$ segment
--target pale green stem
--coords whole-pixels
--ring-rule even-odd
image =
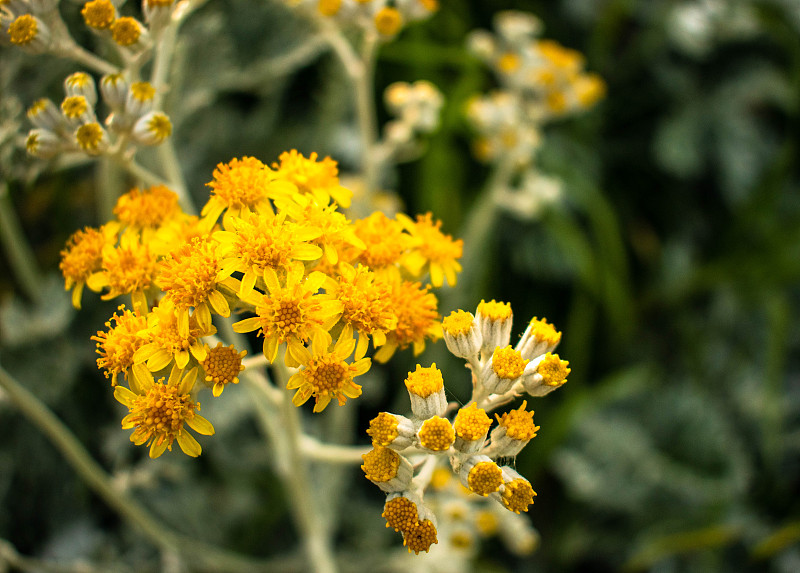
[[[184,211],[190,214],[197,214],[197,210],[191,197],[188,192],[182,170],[181,170],[173,142],[172,136],[158,146],[158,155],[168,180],[167,185],[178,195],[179,201]]]
[[[96,194],[97,194],[98,214],[101,221],[106,221],[111,219],[113,215],[113,209],[122,190],[123,184],[117,164],[107,157],[103,157],[99,159],[96,175],[97,185]]]
[[[120,70],[116,66],[84,49],[77,44],[73,44],[60,51],[57,55],[70,59],[85,66],[98,73],[103,75],[116,73]]]
[[[293,501],[292,506],[312,569],[317,573],[334,573],[337,569],[333,556],[331,546],[322,522],[317,515],[317,503],[309,475],[309,469],[307,461],[302,454],[301,446],[302,434],[300,411],[289,399],[284,399],[280,407],[283,420],[283,435],[288,444],[288,463],[289,473],[286,477],[285,482]],[[273,365],[276,375],[276,384],[280,387],[285,387],[290,376],[289,370],[284,364],[283,352]]]
[[[113,480],[90,455],[74,435],[55,415],[49,408],[0,367],[0,386],[13,404],[48,438],[51,443],[64,457],[82,480],[114,510],[130,523],[137,527],[141,532],[163,551],[181,555],[183,559],[196,564],[195,570],[204,570],[235,573],[255,571],[274,571],[278,562],[270,560],[255,561],[176,533],[161,523],[142,506],[114,487]]]
[[[103,567],[102,569],[89,564],[84,561],[79,561],[73,564],[67,564],[59,562],[53,562],[24,556],[19,554],[16,549],[11,543],[4,539],[0,539],[0,566],[8,565],[16,570],[44,573],[108,573],[111,571],[123,571],[126,569],[110,569]]]
[[[37,266],[35,257],[28,241],[23,232],[10,199],[7,182],[3,181],[0,185],[0,237],[14,275],[27,296],[34,302],[41,302],[42,298],[41,284],[43,284],[40,271]]]
[[[361,52],[361,60],[360,73],[351,77],[354,83],[357,117],[362,149],[362,171],[364,179],[364,187],[367,198],[378,189],[380,182],[380,175],[377,171],[378,166],[374,157],[378,136],[374,97],[374,72],[375,60],[378,37],[374,30],[365,31]]]
[[[109,156],[113,159],[124,169],[130,174],[142,182],[149,185],[168,185],[167,181],[151,171],[132,160],[127,160],[117,156]]]

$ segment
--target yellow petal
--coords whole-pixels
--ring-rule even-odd
[[[244,274],[241,281],[239,292],[239,297],[245,299],[253,290],[257,279],[257,275],[251,265]]]
[[[314,408],[313,407],[313,412],[317,413],[323,411],[331,401],[331,395],[325,394],[317,397]]]
[[[172,355],[167,351],[163,349],[160,349],[148,359],[147,364],[148,369],[152,372],[156,372],[166,367],[172,360]],[[185,366],[185,362],[183,366]]]
[[[182,430],[177,435],[177,440],[180,447],[184,453],[192,457],[198,457],[202,451],[202,448],[195,438],[188,432]]]
[[[130,408],[132,408],[135,401],[138,397],[138,395],[123,386],[117,385],[114,390],[114,397],[117,401]]]
[[[150,448],[149,453],[150,458],[154,459],[159,457],[166,451],[168,443],[166,439],[159,440],[158,438],[153,441]]]
[[[251,317],[237,322],[232,325],[233,330],[238,333],[245,333],[253,331],[259,329],[261,326],[261,319],[258,317]]]
[[[215,430],[211,422],[202,416],[198,415],[194,416],[186,419],[186,422],[189,426],[191,428],[200,434],[205,435],[215,435]]]

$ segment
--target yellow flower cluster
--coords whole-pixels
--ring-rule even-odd
[[[410,371],[405,382],[409,395],[412,413],[410,418],[383,411],[371,421],[367,434],[371,437],[373,449],[363,456],[365,476],[387,494],[384,513],[388,526],[401,532],[410,551],[428,551],[431,545],[438,542],[435,514],[437,484],[449,480],[450,472],[443,463],[445,459],[471,501],[481,504],[480,498],[494,499],[496,506],[515,514],[527,512],[536,495],[530,483],[512,467],[497,462],[515,458],[539,431],[525,400],[518,408],[495,415],[496,426],[487,413],[524,394],[543,396],[564,384],[569,373],[568,363],[552,353],[562,336],[546,319],[532,318],[515,348],[510,345],[513,314],[510,304],[492,300],[478,304],[475,314],[458,309],[443,320],[443,335],[449,351],[466,361],[472,373],[473,393],[467,405],[459,408],[446,400],[444,378],[435,364]],[[458,531],[447,531],[446,537],[452,544],[471,543],[480,527],[465,527],[461,524]],[[517,547],[522,552],[532,549],[533,539],[529,534],[525,547]],[[424,522],[426,534],[418,535]]]
[[[137,444],[148,444],[153,458],[170,448],[175,440],[188,455],[200,454],[200,447],[183,429],[183,422],[203,434],[214,428],[198,422],[195,380],[205,381],[217,398],[228,384],[238,384],[244,353],[219,343],[211,349],[204,339],[216,333],[213,316],[225,318],[238,311],[250,314],[231,325],[237,333],[255,332],[263,338],[263,354],[270,363],[280,359],[298,371],[287,381],[297,407],[314,397],[314,411],[322,411],[334,398],[340,405],[362,393],[354,379],[369,370],[372,360],[366,356],[371,339],[378,360],[385,361],[397,350],[411,346],[419,354],[428,340],[441,338],[437,299],[424,279],[439,287],[446,280],[455,285],[462,243],[444,234],[431,216],[388,218],[380,213],[352,222],[338,208],[349,204],[351,192],[339,184],[337,162],[291,151],[282,155],[271,167],[249,156],[218,165],[209,184],[210,196],[199,217],[184,214],[173,191],[163,186],[135,189],[120,197],[114,209],[115,220],[98,229],[76,231],[63,250],[61,266],[67,289],[73,289],[73,304],[79,308],[84,285],[108,299],[130,295],[130,307],[122,306],[97,335],[98,366],[110,378],[118,399],[132,410],[123,425],[135,429],[131,439]]]

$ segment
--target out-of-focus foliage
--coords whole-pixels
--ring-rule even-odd
[[[608,82],[607,100],[589,114],[550,126],[539,160],[544,173],[562,178],[565,200],[531,223],[502,216],[486,244],[464,246],[481,252],[482,267],[465,271],[465,289],[443,303],[443,312],[487,298],[512,301],[519,316],[546,315],[566,333],[560,350],[573,367],[569,384],[554,398],[534,405],[543,430],[517,462],[539,494],[530,514],[542,537],[539,552],[522,562],[487,544],[478,563],[519,571],[788,572],[800,570],[800,365],[798,361],[800,292],[800,6],[794,0],[545,0],[514,3],[540,16],[550,37],[587,55],[587,66]],[[0,361],[58,413],[96,457],[157,514],[181,531],[253,555],[270,555],[293,540],[271,467],[274,458],[255,440],[256,426],[232,392],[214,406],[218,438],[199,461],[176,458],[152,462],[125,448],[115,409],[95,368],[87,333],[101,328],[112,307],[94,302],[75,318],[57,280],[39,304],[20,295],[4,261],[0,259]],[[290,147],[333,155],[345,168],[355,162],[348,94],[336,62],[282,3],[245,0],[215,0],[190,18],[178,54],[180,101],[169,101],[179,155],[193,193],[200,197],[217,161],[252,154],[269,162]],[[473,28],[489,28],[492,13],[510,6],[501,0],[444,2],[433,20],[409,29],[381,51],[376,97],[391,81],[429,79],[446,94],[443,124],[418,161],[403,166],[392,178],[412,213],[433,209],[451,232],[463,225],[487,173],[470,155],[464,107],[470,96],[493,85],[489,73],[463,51],[463,37]],[[11,540],[20,552],[41,557],[92,558],[120,570],[155,570],[155,550],[122,526],[115,515],[92,496],[46,442],[5,402],[0,401],[0,537]],[[63,76],[75,68],[62,62],[3,49],[0,78],[0,174],[13,182],[12,196],[42,269],[56,270],[59,250],[72,230],[99,220],[93,206],[91,170],[79,167],[44,175],[44,166],[11,149],[10,140],[27,129],[23,111],[37,96],[57,97]],[[393,538],[383,533],[366,483],[341,529],[342,544],[374,548],[374,567]],[[381,404],[381,391],[366,384],[364,404]],[[366,527],[362,537],[346,532]]]

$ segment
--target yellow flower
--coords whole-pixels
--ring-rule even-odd
[[[315,336],[323,336],[330,342],[330,336],[328,332],[339,319],[343,307],[342,302],[330,299],[330,295],[316,294],[322,286],[326,278],[324,274],[317,272],[312,272],[304,279],[302,269],[293,268],[287,274],[285,286],[282,285],[273,269],[267,268],[264,272],[267,294],[254,293],[248,301],[254,303],[257,316],[234,323],[233,327],[236,332],[242,333],[256,330],[264,337],[263,350],[265,356],[271,363],[276,359],[279,345],[286,342],[287,346],[285,361],[287,365],[292,366],[299,364],[299,358],[304,357],[305,343]]]
[[[402,224],[387,217],[382,212],[376,211],[366,218],[354,221],[353,226],[357,237],[364,243],[365,247],[353,260],[353,261],[367,266],[383,279],[389,281],[401,279],[398,265],[402,263],[407,250],[413,244],[413,240],[408,234],[404,232]]]
[[[337,162],[329,157],[318,161],[318,154],[313,151],[307,159],[295,150],[282,153],[279,157],[280,163],[273,163],[272,167],[276,170],[278,177],[295,185],[300,193],[312,196],[317,203],[324,206],[329,204],[331,199],[346,209],[350,204],[353,192],[341,186],[339,182]]]
[[[441,221],[433,221],[432,214],[418,215],[416,221],[412,221],[408,216],[400,213],[396,216],[410,234],[418,239],[415,248],[405,261],[405,265],[415,276],[419,277],[427,267],[432,285],[437,288],[442,286],[445,278],[450,286],[456,286],[456,273],[461,271],[461,264],[457,261],[462,255],[464,242],[460,239],[454,241],[451,236],[440,232]]]
[[[320,230],[320,235],[311,242],[323,249],[325,261],[331,265],[337,264],[348,248],[351,252],[363,250],[366,246],[356,235],[351,223],[342,213],[338,212],[336,204],[321,205],[304,195],[295,195],[292,200],[276,200],[276,207],[298,222]]]
[[[153,373],[166,367],[174,360],[178,367],[182,369],[186,367],[192,355],[200,363],[207,357],[206,349],[199,338],[213,334],[217,331],[214,326],[210,325],[206,328],[202,328],[194,316],[190,317],[188,333],[183,336],[180,331],[177,314],[173,303],[169,301],[163,301],[147,315],[148,323],[147,330],[150,336],[151,342],[138,349],[134,355],[134,364],[140,364],[146,362],[147,368]]]
[[[238,282],[225,276],[219,271],[221,258],[218,254],[218,246],[210,241],[202,238],[196,238],[171,253],[159,262],[160,272],[158,283],[166,295],[165,299],[175,304],[180,334],[187,337],[189,330],[189,308],[194,308],[193,317],[197,319],[200,328],[207,330],[211,327],[211,310],[224,317],[230,316],[230,308],[226,299],[219,289],[223,284],[234,290]]]
[[[102,269],[90,275],[85,283],[93,290],[97,292],[108,286],[109,291],[101,297],[104,301],[125,294],[131,294],[133,302],[133,308],[142,312],[146,312],[148,307],[145,292],[153,286],[157,271],[157,263],[156,258],[147,245],[140,242],[138,235],[134,232],[126,232],[121,235],[119,246],[115,247],[111,244],[105,244],[102,253]]]
[[[353,328],[359,336],[355,356],[360,359],[366,354],[370,335],[376,348],[386,343],[386,334],[397,327],[397,317],[391,305],[391,287],[386,283],[378,279],[374,273],[364,266],[355,267],[342,262],[338,267],[339,275],[335,278],[330,278],[326,283],[326,290],[344,304],[341,319],[342,323]]]
[[[81,296],[88,277],[102,269],[102,253],[105,246],[116,242],[116,235],[118,228],[117,223],[109,223],[98,229],[87,227],[83,230],[76,231],[68,240],[65,249],[61,251],[61,259],[60,268],[65,279],[65,291],[74,287],[72,294],[72,302],[74,307],[79,309],[81,305]]]
[[[206,373],[205,381],[212,385],[212,393],[215,397],[219,397],[227,384],[239,384],[238,374],[245,369],[241,362],[247,351],[237,352],[233,345],[227,347],[223,346],[222,342],[218,342],[216,347],[210,348],[206,345],[206,349],[207,357],[200,363]]]
[[[442,328],[437,308],[438,302],[434,294],[430,292],[430,286],[423,286],[420,282],[401,281],[393,284],[389,301],[397,316],[398,320],[397,326],[387,335],[387,341],[374,355],[375,360],[382,362],[388,361],[397,349],[403,349],[412,344],[415,356],[424,351],[426,338],[437,340],[442,337]]]
[[[240,298],[245,299],[251,294],[259,278],[266,280],[266,270],[275,271],[281,279],[291,270],[303,271],[304,266],[302,261],[313,261],[322,257],[322,249],[308,242],[320,236],[321,230],[291,221],[287,221],[285,212],[276,216],[251,214],[245,218],[230,219],[231,230],[214,232],[213,237],[223,245],[224,256],[221,265],[221,276],[230,276],[234,271],[243,273],[239,293]]]
[[[163,378],[154,383],[152,376],[146,377],[139,392],[134,392],[122,386],[116,386],[114,394],[115,399],[127,407],[130,413],[122,419],[122,429],[134,429],[130,439],[135,445],[148,445],[150,458],[157,458],[173,445],[176,440],[185,454],[194,457],[200,455],[202,448],[195,438],[184,428],[184,424],[202,435],[214,435],[214,429],[211,423],[197,413],[200,409],[200,404],[192,400],[191,394],[197,375],[197,369],[193,368],[183,377],[181,369],[174,367],[171,372],[166,384]]]
[[[213,174],[213,181],[207,184],[211,189],[211,196],[201,212],[201,216],[208,222],[209,229],[225,210],[224,225],[228,229],[230,218],[243,217],[250,212],[273,214],[269,199],[296,192],[295,188],[283,181],[277,181],[274,173],[258,159],[251,157],[243,157],[242,159],[234,158],[230,162],[218,164]]]
[[[298,351],[297,360],[301,366],[300,370],[290,378],[287,385],[287,389],[297,389],[292,401],[295,406],[300,406],[313,396],[315,400],[314,412],[322,412],[334,397],[340,406],[346,403],[347,398],[354,399],[361,395],[361,386],[354,383],[353,378],[369,371],[371,363],[370,358],[360,358],[350,364],[345,361],[352,354],[356,346],[351,329],[345,327],[333,349],[329,351],[329,338],[318,333],[312,340],[313,355],[306,347]]]
[[[151,231],[157,229],[170,220],[182,213],[178,203],[178,195],[163,185],[155,185],[143,190],[135,188],[118,198],[113,213],[122,224],[134,230],[148,230],[143,236],[143,241],[147,241],[152,235]]]
[[[124,377],[128,380],[128,372],[134,365],[134,355],[137,350],[148,342],[146,330],[147,326],[146,317],[126,309],[123,304],[118,307],[120,314],[115,313],[105,325],[109,328],[107,332],[99,331],[91,339],[97,342],[97,353],[101,356],[97,360],[98,368],[103,369],[106,378],[111,378],[112,386],[116,386],[118,373],[123,373]]]

